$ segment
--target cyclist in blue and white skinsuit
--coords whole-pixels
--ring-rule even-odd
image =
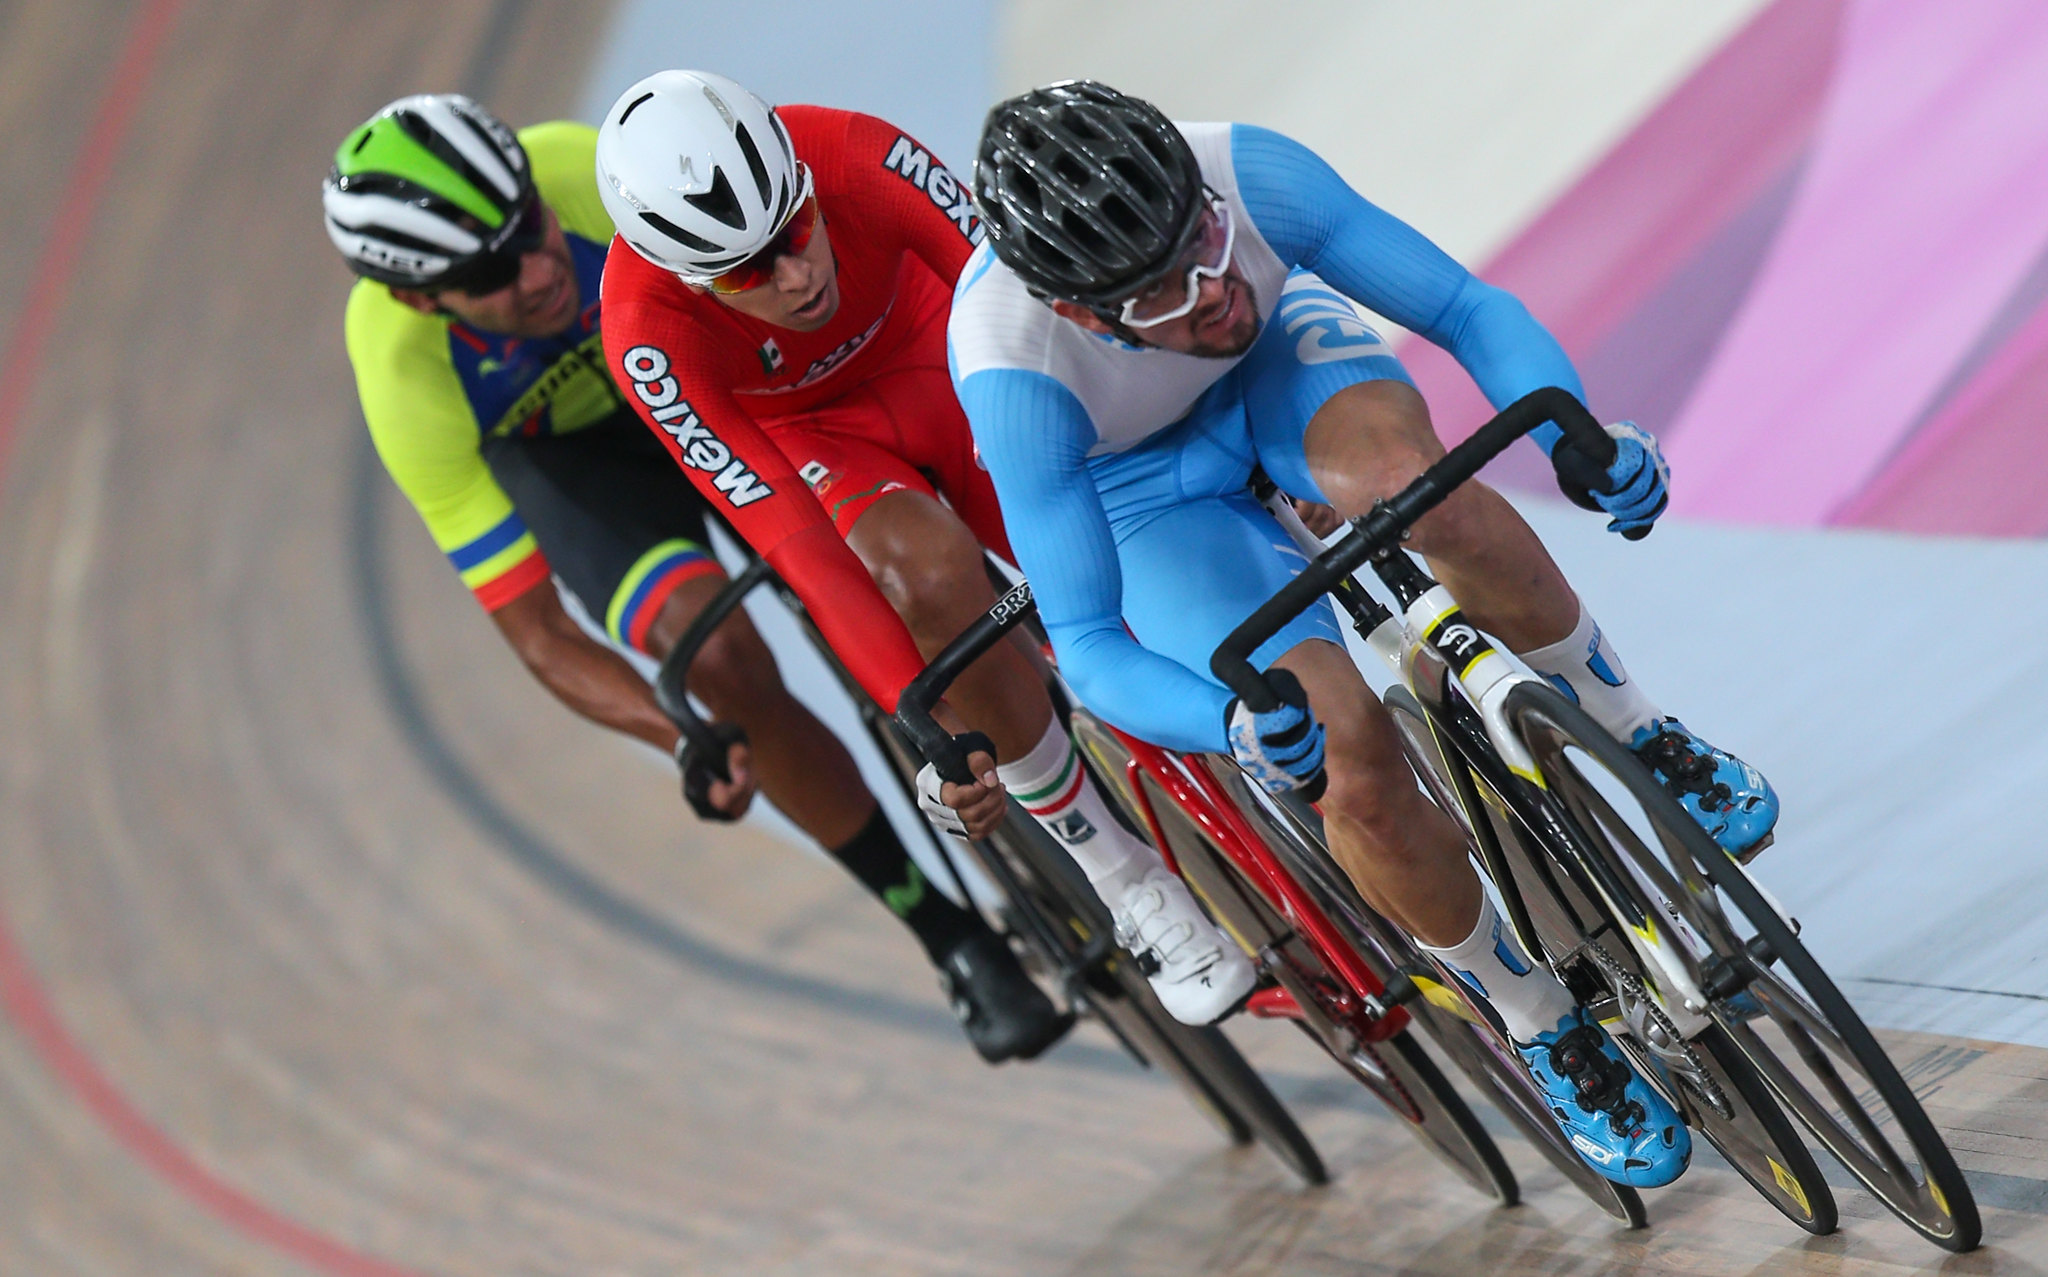
[[[1292,702],[1253,715],[1206,673],[1215,645],[1304,564],[1288,535],[1248,490],[1256,464],[1291,497],[1359,516],[1442,454],[1424,405],[1392,351],[1362,323],[1350,297],[1452,351],[1497,407],[1548,384],[1581,393],[1570,360],[1517,300],[1480,282],[1417,232],[1364,200],[1312,151],[1274,132],[1243,124],[1172,124],[1151,105],[1089,82],[1064,82],[998,104],[986,123],[974,179],[987,239],[962,272],[949,327],[952,373],[1065,676],[1096,713],[1131,733],[1179,750],[1229,751],[1277,791],[1329,779],[1324,806],[1333,852],[1366,896],[1456,970],[1501,1014],[1577,1149],[1608,1178],[1645,1187],[1671,1182],[1688,1164],[1690,1137],[1667,1101],[1635,1075],[1605,1032],[1500,924],[1450,819],[1423,799],[1406,770],[1392,723],[1345,653],[1327,602],[1298,618],[1254,655]],[[1776,800],[1760,774],[1691,736],[1638,690],[1534,534],[1499,494],[1473,481],[1415,526],[1411,541],[1474,619],[1636,749],[1731,854],[1753,852],[1775,822]],[[1664,508],[1666,469],[1652,438],[1626,423],[1609,428],[1618,456],[1605,474],[1546,427],[1538,436],[1569,489],[1595,490],[1616,531],[1647,527]]]

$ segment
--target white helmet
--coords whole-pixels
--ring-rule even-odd
[[[701,283],[738,265],[767,245],[810,189],[809,172],[796,158],[788,134],[770,106],[732,80],[709,72],[670,70],[647,77],[626,90],[608,112],[598,133],[596,161],[601,199],[621,236],[641,256],[690,282]]]

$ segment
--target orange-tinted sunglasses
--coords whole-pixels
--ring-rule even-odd
[[[783,225],[763,248],[733,268],[708,280],[705,285],[711,292],[722,295],[742,293],[763,286],[772,280],[776,260],[782,256],[799,254],[805,251],[815,232],[819,215],[815,193],[806,195]]]

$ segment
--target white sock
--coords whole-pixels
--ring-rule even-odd
[[[998,777],[1013,797],[1066,848],[1098,893],[1113,910],[1119,904],[1123,890],[1161,862],[1155,850],[1130,835],[1111,813],[1088,771],[1081,765],[1076,747],[1055,716],[1042,740],[1023,758],[997,766]]]
[[[1461,975],[1498,1012],[1514,1040],[1525,1043],[1556,1027],[1560,1019],[1576,1005],[1571,995],[1548,969],[1534,963],[1505,926],[1490,897],[1483,892],[1479,915],[1471,935],[1453,947],[1420,946]]]
[[[1519,655],[1536,672],[1546,677],[1589,715],[1601,727],[1627,745],[1637,730],[1663,717],[1661,712],[1629,677],[1609,643],[1582,603],[1575,629],[1565,640]]]

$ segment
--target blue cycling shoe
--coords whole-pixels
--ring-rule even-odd
[[[1581,1157],[1606,1179],[1639,1188],[1656,1188],[1672,1183],[1688,1167],[1692,1145],[1690,1133],[1668,1100],[1639,1076],[1601,1026],[1581,1008],[1575,1008],[1531,1044],[1515,1044],[1541,1088],[1547,1093],[1552,1113]]]
[[[1768,846],[1779,814],[1779,801],[1769,782],[1749,764],[1696,738],[1675,718],[1664,718],[1637,730],[1629,746],[1702,828],[1730,855],[1744,864]]]

